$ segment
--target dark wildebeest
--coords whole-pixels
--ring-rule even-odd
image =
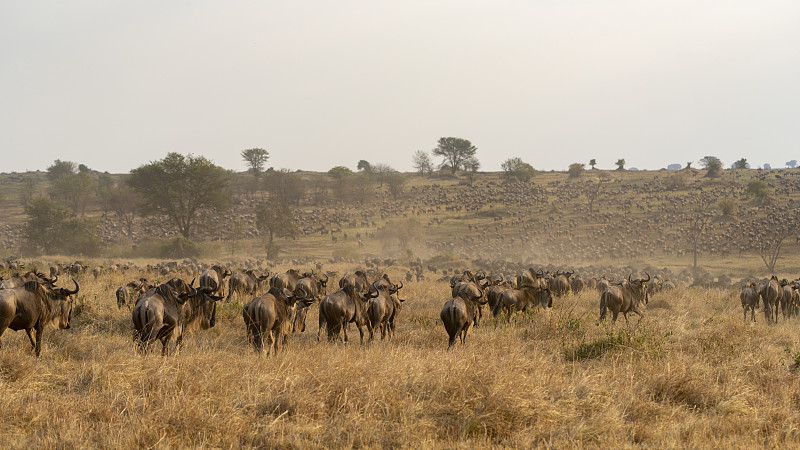
[[[281,289],[285,288],[290,290],[294,290],[299,279],[306,277],[311,275],[309,273],[305,273],[301,274],[295,269],[290,269],[283,273],[277,274],[272,277],[270,281],[270,286],[275,287]]]
[[[23,286],[27,281],[35,281],[47,284],[53,288],[58,279],[57,276],[49,279],[43,274],[34,269],[22,275],[16,273],[11,277],[0,282],[0,289],[9,289]]]
[[[229,301],[234,292],[238,294],[255,296],[263,287],[264,282],[269,278],[269,271],[266,275],[256,276],[253,270],[244,270],[246,271],[231,275],[228,282],[228,294],[225,302]]]
[[[284,347],[291,332],[291,325],[297,310],[308,307],[314,300],[306,297],[306,293],[301,290],[303,296],[299,297],[286,288],[279,289],[272,286],[267,293],[252,300],[243,307],[243,315],[248,341],[253,347],[256,352],[263,352],[265,338],[267,342],[267,354],[276,354],[280,347]]]
[[[639,323],[643,319],[643,313],[638,309],[641,303],[647,304],[649,300],[647,284],[651,277],[647,273],[647,279],[631,279],[631,275],[620,283],[611,284],[601,293],[600,304],[601,309],[598,324],[605,319],[607,309],[610,309],[612,313],[612,324],[615,323],[619,313],[622,312],[628,324],[627,312],[632,312],[640,316]]]
[[[758,307],[760,299],[760,295],[756,288],[756,282],[750,282],[745,286],[743,287],[740,296],[741,303],[744,311],[744,320],[746,320],[748,310],[750,309],[752,321],[755,322],[755,309]]]
[[[486,301],[481,302],[479,297],[475,299],[471,297],[464,297],[458,296],[446,302],[440,314],[440,317],[449,336],[448,349],[454,344],[457,336],[459,337],[463,346],[469,328],[476,320],[476,309],[475,304],[485,304]]]
[[[71,296],[79,292],[79,284],[73,279],[75,290],[54,287],[50,284],[36,281],[27,281],[22,286],[0,290],[0,337],[7,328],[16,331],[25,330],[37,357],[39,356],[41,351],[42,335],[45,327],[52,324],[61,329],[69,329],[73,302]],[[36,330],[35,341],[32,334],[32,330]]]
[[[128,306],[129,309],[132,308],[139,296],[149,289],[155,287],[148,282],[146,278],[141,278],[138,280],[133,280],[124,286],[117,289],[116,293],[117,305],[119,309],[123,306]]]
[[[214,265],[208,270],[202,272],[198,281],[201,288],[210,288],[210,291],[206,290],[206,291],[213,295],[224,296],[224,278],[225,278],[231,275],[231,271],[224,268],[218,265]]]
[[[522,286],[517,289],[507,289],[500,293],[497,301],[492,311],[494,316],[498,316],[501,310],[505,310],[509,320],[513,312],[525,310],[529,307],[552,308],[552,294],[549,288],[543,288],[528,286]]]
[[[364,341],[364,326],[370,327],[366,312],[368,299],[379,296],[378,291],[359,294],[352,285],[348,285],[340,290],[323,298],[320,302],[320,322],[324,322],[327,329],[329,342],[335,340],[343,331],[343,343],[348,341],[346,325],[350,323],[355,323],[359,331],[362,345]],[[323,328],[321,326],[317,335],[319,340]]]
[[[570,278],[574,273],[574,271],[568,272],[562,272],[558,271],[555,275],[550,281],[550,289],[555,296],[560,297],[570,294],[572,291],[570,282]]]
[[[770,279],[761,281],[758,285],[758,290],[764,305],[764,312],[767,323],[773,322],[777,324],[778,316],[778,309],[782,297],[783,291],[776,276],[774,274]],[[775,311],[773,316],[772,310]]]
[[[452,298],[461,297],[473,299],[478,299],[484,296],[484,289],[492,282],[486,279],[484,272],[474,275],[469,271],[465,271],[461,276],[453,276],[450,281],[451,293]],[[476,303],[476,310],[475,327],[479,326],[480,320],[482,317],[482,305],[487,302]]]
[[[299,294],[298,290],[304,290],[312,301],[321,299],[321,297],[327,294],[327,284],[329,277],[324,273],[325,279],[321,279],[316,273],[315,275],[313,269],[311,274],[298,280],[294,288],[295,295]],[[308,308],[303,308],[297,312],[294,318],[294,322],[292,327],[292,331],[299,330],[304,333],[306,326],[306,320]]]
[[[373,340],[376,329],[380,328],[382,341],[388,333],[390,340],[394,333],[394,319],[403,301],[396,295],[398,290],[403,288],[402,281],[399,286],[395,285],[391,289],[381,285],[373,284],[371,290],[377,291],[379,295],[369,299],[367,306],[367,316],[369,320],[369,330],[370,334],[369,341]]]
[[[495,306],[499,300],[500,294],[507,289],[513,288],[512,283],[508,281],[504,280],[501,275],[500,278],[496,280],[492,280],[492,285],[488,287],[485,292],[485,296],[488,303],[488,307],[490,311],[494,311]]]
[[[353,274],[349,274],[342,277],[339,282],[339,287],[342,288],[349,284],[355,286],[357,292],[361,294],[366,293],[370,285],[367,275],[364,271],[360,270],[356,270]]]
[[[169,343],[173,334],[178,333],[176,344],[178,349],[182,346],[183,334],[191,328],[209,329],[215,325],[216,302],[224,297],[211,295],[211,287],[203,287],[195,289],[180,279],[174,278],[168,282],[147,291],[140,297],[132,311],[132,319],[136,332],[134,338],[140,350],[145,351],[156,338],[162,342],[162,355],[166,355],[169,349]]]
[[[784,319],[792,316],[792,307],[793,289],[788,280],[784,279],[780,281],[782,293],[780,301],[780,306]]]

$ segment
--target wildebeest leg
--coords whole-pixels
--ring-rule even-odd
[[[616,321],[618,317],[619,311],[613,310],[612,311],[612,325],[615,324]]]
[[[752,307],[751,305],[751,317],[753,322],[756,322],[755,317],[755,307]],[[745,313],[745,320],[746,318],[746,311]]]
[[[465,340],[469,327],[469,322],[467,322],[462,329],[460,339],[462,346],[465,342]]]
[[[322,332],[324,328],[326,325],[326,320],[324,315],[323,314],[321,309],[320,308],[319,317],[319,325],[318,330],[317,341],[320,341]]]
[[[274,333],[272,329],[266,330],[267,344],[267,356],[271,355],[269,354],[275,355],[277,350],[277,345],[276,338]]]
[[[32,329],[27,329],[25,330],[30,342],[32,347],[31,350],[35,350],[35,345],[34,338],[32,333]]]
[[[169,348],[169,339],[166,337],[161,337],[160,340],[162,344],[162,356],[166,356],[168,354]]]
[[[475,320],[475,326],[478,327],[481,319],[482,319],[482,307],[481,305],[477,305],[477,312]]]
[[[343,343],[347,343],[348,341],[347,330],[346,323],[342,323],[340,327],[341,331],[342,329],[343,337]],[[359,329],[360,331],[360,326]]]
[[[35,350],[35,354],[38,358],[40,356],[41,348],[42,337],[44,328],[43,326],[39,326],[35,328],[36,332],[35,339],[35,344],[34,348]]]
[[[356,325],[359,331],[360,335],[360,342],[363,346],[364,342],[364,336],[365,334],[362,325],[358,323],[356,323]]]

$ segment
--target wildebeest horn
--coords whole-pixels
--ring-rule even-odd
[[[298,300],[302,300],[306,298],[307,298],[307,293],[301,285],[299,288],[298,286],[298,290],[302,292],[302,297],[297,297],[296,293],[295,295],[295,299]]]
[[[329,278],[327,274],[323,274],[325,277],[325,281],[324,279],[323,284],[326,284],[328,282]]]
[[[502,273],[501,275],[500,273],[499,278],[498,284],[503,283],[505,281]]]
[[[399,290],[403,288],[404,286],[403,282],[402,281],[401,279],[399,287],[396,285],[395,284],[396,289],[394,290]]]
[[[219,301],[223,299],[225,297],[223,296],[217,296],[209,294],[208,293],[209,298],[210,298],[215,301]]]
[[[195,287],[192,285],[194,285],[196,278],[197,277],[193,278],[189,286],[192,288]]]
[[[632,274],[629,274],[628,281],[631,282],[632,282]]]
[[[67,295],[73,295],[78,293],[79,289],[80,289],[77,281],[74,278],[72,279],[75,285],[75,289],[73,290],[72,291],[65,288],[63,292]]]
[[[650,276],[646,271],[645,273],[647,276],[647,280],[643,280],[641,281],[646,282],[650,281],[651,277]]]
[[[451,278],[450,283],[449,283],[451,288],[454,288],[455,284],[455,279],[453,278]]]

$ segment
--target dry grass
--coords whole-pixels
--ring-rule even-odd
[[[781,447],[797,445],[800,420],[800,384],[795,371],[800,352],[796,320],[768,327],[760,315],[757,324],[744,323],[736,292],[684,289],[654,297],[641,325],[596,325],[598,294],[590,292],[555,301],[554,309],[515,316],[509,322],[490,319],[469,333],[466,344],[447,351],[447,336],[437,316],[450,288],[443,282],[408,283],[402,292],[407,300],[399,318],[396,340],[367,345],[316,343],[316,306],[309,315],[309,331],[290,337],[289,349],[275,357],[256,357],[247,346],[238,303],[221,307],[216,328],[192,335],[182,351],[163,358],[159,354],[137,355],[131,340],[132,326],[128,310],[117,311],[112,293],[130,274],[84,279],[71,330],[47,330],[41,359],[31,355],[25,333],[6,331],[0,356],[0,438],[6,447],[103,447],[128,448],[207,447],[329,448],[334,447],[604,447]]]

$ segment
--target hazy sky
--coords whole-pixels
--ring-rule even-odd
[[[101,171],[124,172],[174,151],[204,155],[225,168],[244,170],[240,150],[259,146],[270,151],[269,167],[325,171],[338,164],[354,168],[361,158],[409,172],[414,151],[433,149],[439,137],[454,136],[472,140],[483,170],[499,170],[503,160],[517,155],[538,169],[565,170],[570,163],[596,158],[600,168],[612,168],[619,157],[631,167],[654,169],[716,155],[727,166],[743,156],[755,167],[767,162],[778,168],[800,156],[800,1],[741,0],[595,1],[548,0],[302,1],[0,1],[0,152],[3,172],[44,169],[55,159],[76,161]]]

